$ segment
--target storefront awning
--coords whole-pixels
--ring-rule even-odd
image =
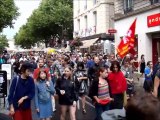
[[[80,46],[80,48],[87,48],[94,44],[98,39],[99,38],[94,38],[96,39],[85,40],[81,42],[83,42],[83,46]]]

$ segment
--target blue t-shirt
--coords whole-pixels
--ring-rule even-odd
[[[152,80],[152,75],[148,76],[146,75],[150,74],[151,69],[148,67],[146,67],[144,72],[145,74],[145,80]]]
[[[87,60],[86,67],[89,68],[90,68],[94,66],[94,61],[93,60],[89,60],[88,62]]]

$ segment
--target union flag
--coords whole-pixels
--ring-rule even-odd
[[[127,32],[127,34],[121,38],[121,40],[117,48],[117,52],[118,54],[121,58],[125,57],[128,53],[130,53],[131,50],[133,52],[134,51],[135,39],[135,35],[136,21],[137,19],[134,20],[134,21]]]

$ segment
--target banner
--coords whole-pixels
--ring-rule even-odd
[[[134,20],[134,21],[127,32],[126,37],[125,35],[122,39],[121,37],[121,40],[117,48],[117,52],[120,57],[122,58],[125,57],[131,50],[133,53],[134,49],[135,39],[135,35],[136,21],[137,19]]]

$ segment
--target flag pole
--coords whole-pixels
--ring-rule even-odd
[[[126,56],[125,55],[122,59],[121,64],[120,62],[120,66],[122,66],[123,62],[124,61]]]

